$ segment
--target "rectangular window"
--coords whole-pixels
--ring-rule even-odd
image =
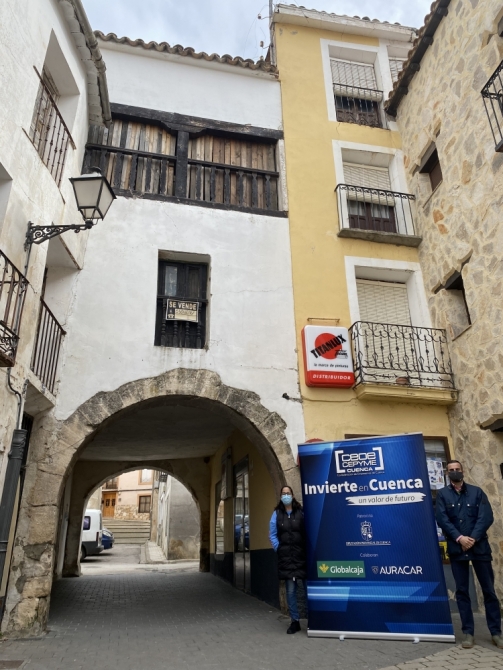
[[[405,325],[410,326],[411,324],[407,289],[405,284],[397,283],[357,279],[357,283],[358,300],[361,320],[375,323]]]
[[[437,150],[435,146],[433,145],[423,159],[423,164],[419,171],[422,174],[428,174],[432,190],[432,191],[436,189],[438,185],[442,182],[443,178]]]
[[[395,213],[395,201],[391,191],[390,177],[388,168],[369,167],[344,162],[344,179],[346,184],[355,187],[347,189],[349,224],[349,228],[396,233],[397,229]]]
[[[75,147],[66,124],[57,106],[59,95],[53,80],[48,72],[44,69],[41,77],[29,134],[34,146],[43,162],[49,170],[57,184],[60,185],[69,143]]]
[[[156,329],[154,345],[159,346],[202,349],[206,343],[206,328],[208,265],[200,263],[189,263],[160,260],[159,265],[157,307]]]
[[[151,507],[151,496],[149,495],[147,496],[139,496],[139,500],[138,511],[140,513],[150,513]]]
[[[142,469],[141,471],[140,469],[139,482],[141,484],[145,484],[152,483],[152,470],[148,469]]]
[[[406,59],[390,58],[389,61],[391,74],[393,82],[396,82],[403,68]]]
[[[84,517],[83,526],[83,530],[89,530],[91,525],[90,516],[86,516]]]
[[[383,93],[378,88],[374,66],[372,65],[331,58],[330,61],[337,119],[338,121],[381,128],[383,125],[381,115],[380,104],[383,98]]]

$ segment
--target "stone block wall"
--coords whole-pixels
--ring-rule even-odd
[[[397,119],[402,136],[408,182],[417,199],[416,227],[423,240],[419,252],[433,326],[446,329],[459,400],[450,410],[451,429],[454,441],[454,456],[463,462],[468,482],[481,486],[487,492],[495,514],[495,522],[489,533],[494,555],[499,596],[503,598],[503,483],[500,465],[503,461],[503,434],[482,429],[503,415],[503,154],[497,153],[480,91],[503,58],[503,39],[497,35],[498,22],[503,14],[501,3],[496,0],[456,0],[450,3],[448,15],[443,18],[399,109]],[[436,146],[444,179],[432,193],[428,175],[419,173],[423,158],[433,142]],[[441,288],[454,272],[461,272],[466,297],[467,311],[460,291],[447,291]]]
[[[116,505],[115,509],[114,518],[124,520],[134,520],[149,521],[150,517],[150,513],[138,513],[138,505]]]

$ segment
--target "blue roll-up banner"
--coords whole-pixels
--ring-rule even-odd
[[[308,554],[307,592],[309,616],[308,636],[441,641],[455,642],[438,541],[422,434],[413,434],[302,444],[299,449]]]

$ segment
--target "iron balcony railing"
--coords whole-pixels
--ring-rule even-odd
[[[116,478],[106,481],[103,488],[106,489],[114,489],[114,490],[118,488],[118,478]]]
[[[485,108],[493,136],[495,145],[496,152],[503,152],[503,60],[484,87],[481,92],[484,102]]]
[[[55,393],[56,377],[57,368],[62,342],[65,332],[43,300],[41,300],[41,304],[36,341],[33,353],[31,368],[35,374],[46,388],[53,394]]]
[[[0,367],[12,367],[15,361],[19,338],[19,331],[26,293],[29,282],[0,250]]]
[[[369,126],[377,128],[384,128],[383,117],[381,106],[383,95],[382,91],[338,83],[334,83],[333,88],[335,103],[337,121]]]
[[[455,389],[450,357],[448,352],[446,334],[445,330],[402,325],[361,322],[355,322],[349,330],[353,348],[356,385],[363,383],[373,383],[417,387]]]
[[[55,101],[42,77],[36,71],[40,81],[36,104],[30,131],[30,137],[40,157],[50,172],[57,184],[60,185],[69,143],[75,149],[76,147],[69,130],[59,110]]]
[[[339,184],[335,190],[338,201],[340,229],[357,229],[377,232],[396,233],[406,235],[415,235],[412,207],[412,203],[415,199],[414,195],[410,194],[346,184]]]

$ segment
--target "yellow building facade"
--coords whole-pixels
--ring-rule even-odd
[[[273,46],[281,82],[295,308],[301,396],[304,408],[306,439],[336,440],[355,436],[423,432],[428,456],[443,460],[453,456],[447,409],[457,398],[444,331],[432,330],[418,255],[421,238],[414,229],[415,203],[408,190],[400,137],[396,124],[385,115],[383,104],[417,33],[411,28],[363,19],[346,17],[280,4],[272,16]],[[302,329],[312,326],[348,328],[355,368],[355,384],[348,388],[316,388],[305,383]]]

